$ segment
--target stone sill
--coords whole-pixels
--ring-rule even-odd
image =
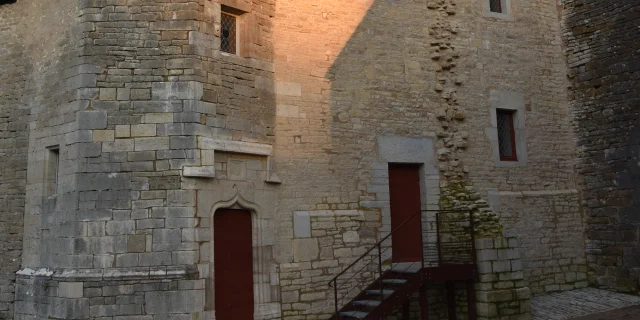
[[[43,268],[36,270],[28,268],[24,268],[15,273],[18,278],[31,278],[46,279],[60,281],[69,281],[73,282],[80,281],[103,281],[126,280],[155,280],[178,279],[198,279],[198,270],[192,267],[186,266],[170,266],[166,267],[160,266],[156,267],[119,268],[99,269],[55,269],[55,270]]]
[[[511,22],[515,21],[514,16],[510,13],[501,13],[486,11],[484,12],[483,13],[483,17],[486,18],[492,18],[498,20],[508,21]]]
[[[182,175],[185,177],[200,178],[207,178],[211,179],[215,178],[215,168],[212,166],[198,166],[200,167],[184,166],[183,169]]]

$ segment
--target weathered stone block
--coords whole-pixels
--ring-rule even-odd
[[[477,250],[476,257],[477,255],[477,261],[481,262],[484,261],[494,261],[498,259],[497,251],[494,249],[486,249],[484,250]]]
[[[107,101],[112,100],[116,100],[117,93],[116,88],[100,88],[99,97],[100,100]]]
[[[127,220],[125,221],[108,221],[106,224],[106,235],[127,235],[135,233],[135,221],[131,220]]]
[[[196,194],[195,190],[167,190],[167,206],[196,206]]]
[[[78,128],[82,130],[83,129],[105,129],[107,126],[107,111],[78,111],[77,114],[77,118]]]
[[[83,298],[83,282],[60,282],[58,286],[58,296],[62,298]]]
[[[152,96],[153,100],[187,99],[200,100],[203,94],[203,88],[202,83],[191,81],[186,82],[169,82],[153,83],[152,90]]]
[[[172,261],[173,265],[192,265],[198,263],[199,259],[199,253],[196,251],[176,251],[172,253]]]
[[[150,100],[151,98],[151,89],[131,89],[130,95],[130,99],[133,100]]]
[[[171,291],[149,292],[145,293],[145,300],[146,312],[149,314],[162,314],[185,313],[189,313],[199,312],[204,310],[204,291],[198,290],[185,290],[181,291]]]
[[[156,135],[156,125],[154,124],[140,124],[138,125],[132,125],[131,128],[131,136],[134,137],[152,137]]]
[[[134,267],[138,266],[138,254],[136,253],[128,253],[124,254],[118,254],[116,257],[116,267],[120,268],[125,267]]]
[[[80,299],[76,299],[56,298],[55,297],[50,299],[50,307],[49,311],[51,317],[55,318],[66,319],[82,319],[89,318],[90,314],[90,310],[89,299],[84,298]]]
[[[144,115],[144,122],[149,124],[154,123],[169,123],[173,122],[174,113],[148,113]]]
[[[152,266],[171,265],[172,261],[170,252],[148,252],[146,253],[139,253],[139,266]]]
[[[155,137],[151,138],[135,138],[135,151],[159,150],[169,149],[169,137]]]
[[[195,216],[195,209],[192,207],[159,207],[155,208],[152,208],[151,216],[155,218],[171,218],[182,217],[186,218]]]
[[[319,250],[318,241],[316,238],[306,238],[304,239],[294,239],[294,252],[293,250],[294,261],[299,262],[310,261],[318,259]]]
[[[170,148],[173,149],[193,149],[197,148],[197,142],[196,137],[192,136],[173,136],[171,137],[170,138]]]
[[[131,235],[127,237],[127,251],[132,253],[135,252],[135,253],[144,252],[146,249],[146,236],[144,235]],[[141,221],[136,222],[139,224],[140,222]]]
[[[115,131],[113,130],[94,130],[93,133],[93,141],[99,142],[110,141],[114,141],[115,137]]]

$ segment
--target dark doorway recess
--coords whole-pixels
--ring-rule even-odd
[[[412,217],[421,210],[419,164],[389,164],[389,180],[390,196],[391,218],[391,229],[394,230],[400,226],[407,220]],[[392,262],[411,262],[420,261],[422,254],[421,228],[419,218],[402,226],[402,231],[392,235]]]
[[[254,310],[253,277],[252,235],[251,212],[244,210],[232,210],[227,209],[217,211],[214,216],[214,261],[215,293],[215,309],[216,319],[223,320],[253,320]]]

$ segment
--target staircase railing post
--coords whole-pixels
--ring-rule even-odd
[[[382,253],[381,246],[382,242],[378,243],[378,269],[379,275],[378,280],[379,278],[379,284],[381,301],[384,300],[383,291],[382,272]]]
[[[440,231],[440,212],[437,212],[436,215],[436,223],[437,237],[437,241],[438,261],[438,265],[439,267],[442,263],[442,254]]]
[[[469,211],[470,221],[471,244],[471,248],[472,252],[471,251],[473,265],[477,263],[477,259],[475,251],[476,250],[475,245],[475,230],[474,219],[473,210]]]
[[[422,211],[420,211],[416,214],[419,218],[420,231],[421,251],[421,270],[424,269],[424,249],[425,251],[424,244],[423,224],[422,217]]]
[[[337,280],[338,279],[334,280],[334,302],[336,318],[338,320],[340,320],[339,308],[338,303],[338,291]]]

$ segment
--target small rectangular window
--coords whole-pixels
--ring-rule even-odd
[[[237,39],[238,35],[237,28],[237,16],[228,13],[222,12],[221,17],[221,51],[232,54],[237,54]]]
[[[46,180],[46,192],[47,196],[51,196],[56,194],[58,185],[60,152],[59,146],[52,146],[47,148],[47,154],[45,174]]]
[[[503,161],[517,161],[516,142],[515,136],[514,119],[515,111],[512,110],[496,109],[497,120],[500,160]]]
[[[502,0],[489,0],[490,2],[490,10],[491,12],[502,13],[503,11],[502,4]]]

